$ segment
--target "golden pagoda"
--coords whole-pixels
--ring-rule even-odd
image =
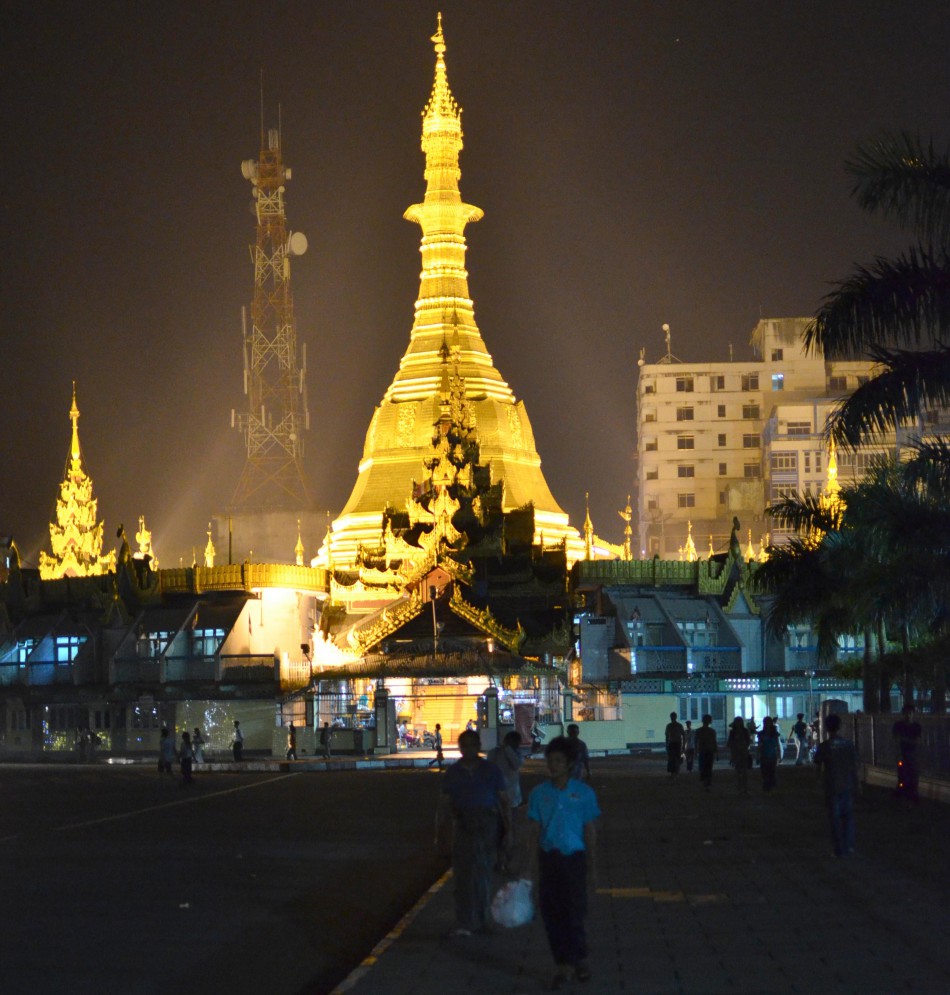
[[[453,353],[483,463],[490,465],[493,482],[502,483],[504,512],[533,505],[536,544],[543,534],[546,544],[565,542],[569,563],[585,556],[584,542],[552,495],[545,480],[527,412],[493,364],[477,326],[465,266],[465,226],[482,218],[481,209],[461,201],[459,155],[463,147],[461,113],[448,84],[445,56],[446,48],[440,17],[433,40],[436,58],[434,86],[422,115],[421,147],[426,159],[424,202],[410,206],[403,217],[420,225],[422,268],[410,341],[394,379],[371,419],[355,486],[316,561],[347,569],[357,565],[361,548],[378,548],[382,541],[384,511],[404,508],[413,493],[414,483],[425,478],[424,460],[431,455],[433,426],[440,420],[440,393],[447,349]]]
[[[115,551],[102,556],[104,521],[97,522],[97,499],[93,497],[93,481],[83,470],[78,429],[79,412],[74,382],[69,416],[72,423],[72,439],[65,472],[56,506],[56,521],[50,523],[51,555],[41,551],[39,562],[40,577],[45,580],[106,574],[115,569]]]

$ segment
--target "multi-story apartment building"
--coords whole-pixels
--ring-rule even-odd
[[[788,494],[817,493],[826,482],[828,446],[822,435],[828,415],[839,400],[872,375],[871,362],[829,361],[805,352],[801,336],[810,318],[761,319],[751,334],[754,361],[714,363],[683,363],[668,355],[655,365],[641,362],[638,390],[638,479],[637,500],[639,555],[676,559],[687,542],[689,525],[700,556],[726,549],[734,517],[740,520],[743,543],[751,532],[757,548],[773,526],[765,514],[766,507]],[[843,484],[862,472],[871,452],[895,446],[894,435],[867,450],[838,456],[840,478]]]

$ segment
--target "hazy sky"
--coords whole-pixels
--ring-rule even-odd
[[[13,533],[28,565],[37,562],[68,454],[71,380],[78,381],[81,441],[109,539],[144,513],[165,566],[203,546],[208,518],[226,507],[244,463],[243,438],[229,427],[231,409],[243,403],[240,312],[253,291],[251,191],[239,163],[259,154],[261,69],[268,127],[281,107],[290,227],[308,235],[310,250],[293,268],[297,333],[308,349],[311,418],[305,469],[317,507],[339,513],[354,483],[366,429],[408,343],[418,285],[420,229],[401,216],[424,192],[419,116],[432,87],[435,11],[443,9],[450,85],[463,109],[462,197],[486,211],[484,221],[467,229],[469,278],[479,326],[497,368],[527,406],[550,489],[579,526],[587,489],[597,533],[620,542],[619,510],[633,488],[636,361],[641,345],[651,361],[664,353],[662,322],[671,324],[673,353],[688,361],[749,357],[748,337],[759,316],[812,315],[832,281],[905,241],[893,228],[863,216],[851,200],[843,162],[859,141],[889,129],[910,129],[947,146],[950,96],[950,12],[943,2],[567,2],[563,0],[400,2],[6,2],[0,10],[3,148],[0,310],[0,423],[3,427],[0,533]],[[304,536],[309,556],[322,537]]]

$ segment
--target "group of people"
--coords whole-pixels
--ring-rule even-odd
[[[532,790],[525,804],[520,785],[520,770],[523,760],[521,734],[510,731],[486,759],[480,756],[481,743],[478,731],[465,729],[458,738],[460,759],[448,767],[443,779],[436,821],[436,846],[451,853],[455,886],[456,927],[451,935],[461,937],[491,930],[491,889],[496,869],[525,873],[531,879],[557,970],[551,988],[562,988],[574,979],[585,981],[590,977],[585,928],[588,889],[595,883],[596,820],[601,815],[595,793],[587,782],[590,776],[589,750],[580,738],[578,725],[570,724],[566,736],[553,737],[543,749],[549,778]],[[510,862],[517,848],[528,866],[515,869]]]
[[[178,762],[180,766],[182,785],[189,784],[193,781],[194,765],[204,763],[204,738],[199,728],[195,727],[193,735],[186,730],[182,734],[181,744],[177,747],[167,727],[162,727],[160,735],[158,770],[160,774],[171,774],[173,763]]]
[[[762,728],[758,729],[754,721],[736,715],[730,726],[727,739],[730,763],[736,770],[739,794],[748,794],[748,771],[753,765],[753,750],[758,759],[764,791],[770,792],[776,785],[776,769],[781,762],[787,745],[783,740],[777,719],[770,716],[764,717]],[[711,715],[703,715],[700,729],[695,729],[689,719],[682,725],[676,712],[672,712],[665,730],[668,777],[673,781],[685,762],[687,772],[691,772],[697,760],[701,781],[708,791],[711,786],[713,764],[719,758],[718,742]],[[797,747],[795,764],[802,765],[808,757],[812,728],[804,719],[804,713],[798,713],[788,741]]]

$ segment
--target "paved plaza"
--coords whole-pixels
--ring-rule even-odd
[[[433,813],[441,775],[424,769],[299,771],[274,763],[272,772],[204,772],[190,791],[148,767],[10,766],[0,768],[0,860],[5,902],[0,991],[173,993],[179,991],[320,995],[438,995],[442,992],[499,995],[544,991],[553,972],[540,924],[462,940],[446,939],[452,924],[451,880],[432,851]],[[590,993],[782,993],[786,992],[941,993],[950,990],[947,895],[950,808],[932,803],[902,811],[884,788],[868,789],[858,803],[858,856],[834,860],[814,769],[781,766],[777,793],[764,797],[753,771],[751,798],[738,798],[730,768],[720,764],[708,795],[693,773],[670,785],[658,760],[595,757],[593,783],[602,804],[600,878],[590,915],[592,981],[569,990]],[[524,780],[530,787],[542,773],[541,762],[528,762]]]

